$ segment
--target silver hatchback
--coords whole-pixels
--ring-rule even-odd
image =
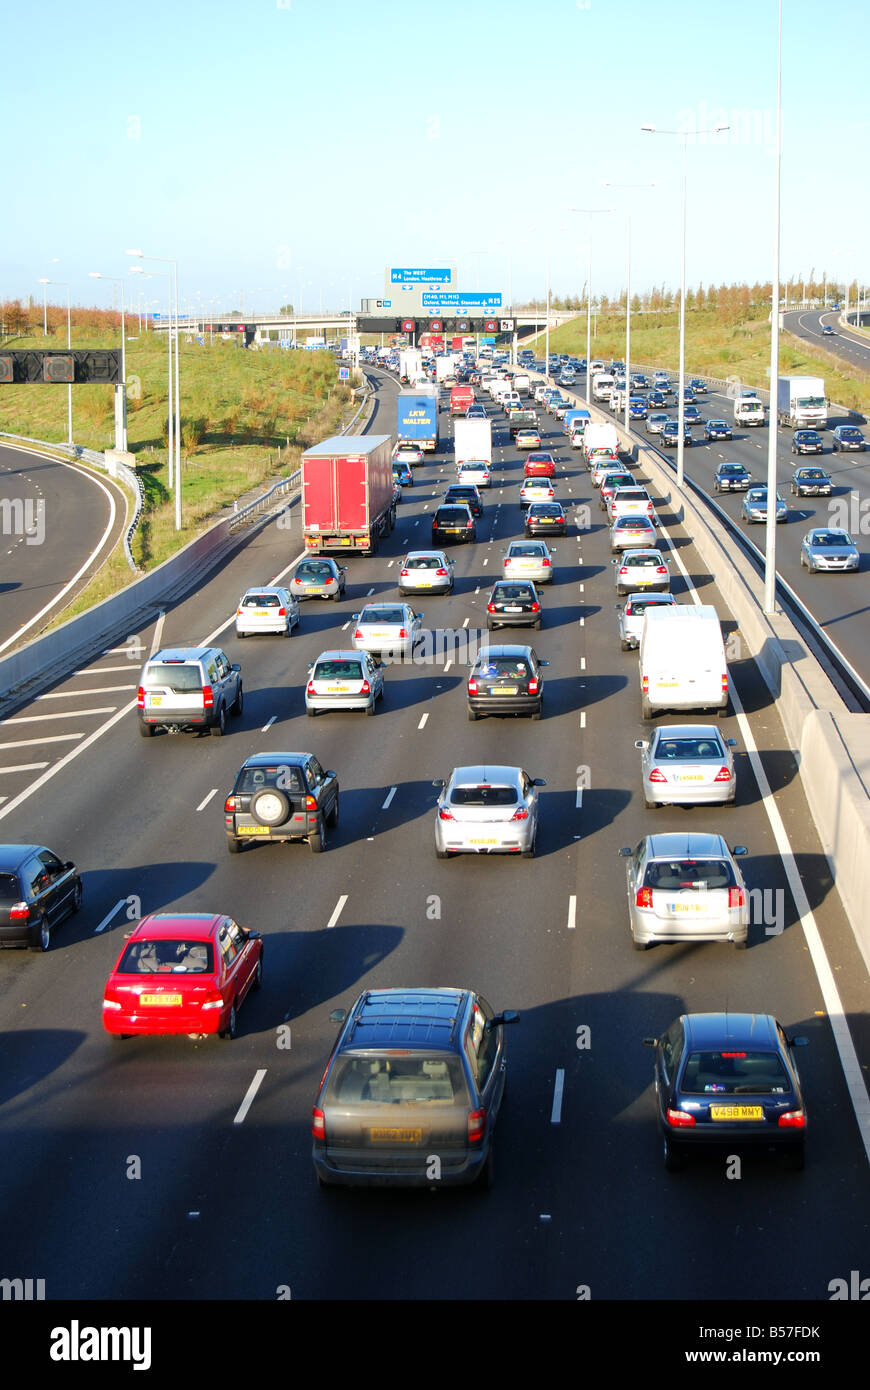
[[[748,892],[735,859],[748,853],[744,846],[729,848],[722,835],[696,832],[649,835],[634,848],[623,848],[618,853],[627,860],[627,890],[631,933],[634,948],[641,951],[658,942],[708,941],[731,942],[739,949],[747,946],[749,921]]]
[[[367,715],[374,715],[377,699],[382,698],[384,689],[384,670],[369,653],[362,651],[337,649],[323,652],[310,666],[305,695],[306,714],[313,717],[321,710],[365,710]]]
[[[723,804],[733,806],[736,802],[736,773],[732,751],[737,740],[723,738],[715,725],[693,724],[656,726],[649,740],[637,740],[634,745],[642,752],[642,783],[645,808],[652,809],[660,805]]]
[[[378,603],[366,605],[362,612],[352,615],[355,625],[352,639],[355,650],[368,652],[380,658],[397,657],[410,657],[422,627],[423,613],[416,613],[409,604]]]
[[[538,788],[547,785],[543,779],[532,779],[522,768],[499,765],[475,765],[455,768],[447,784],[443,780],[432,783],[441,790],[436,808],[435,835],[436,856],[443,859],[454,853],[488,854],[493,853],[521,854],[528,859],[534,856],[538,823]]]
[[[455,563],[441,550],[419,550],[409,552],[401,562],[399,567],[398,588],[400,595],[419,592],[432,593],[451,593],[454,586]]]
[[[236,635],[240,638],[253,634],[268,633],[291,637],[293,628],[299,625],[299,607],[295,598],[283,587],[262,586],[248,589],[239,602],[236,613],[235,624]]]

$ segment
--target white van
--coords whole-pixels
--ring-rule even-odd
[[[600,401],[609,400],[610,393],[611,389],[614,385],[614,378],[610,373],[600,372],[593,376],[592,383],[592,394],[594,399]]]
[[[735,399],[733,410],[734,422],[749,426],[763,426],[765,422],[765,413],[764,406],[760,399],[754,396],[748,397],[741,396]]]
[[[590,451],[597,448],[605,448],[618,455],[619,449],[619,437],[616,424],[606,422],[591,422],[587,425],[584,433],[583,446],[585,458],[588,462]]]
[[[659,711],[674,711],[715,709],[723,714],[728,708],[729,694],[727,664],[720,621],[715,608],[709,605],[650,608],[645,616],[639,649],[639,670],[643,719],[650,719]]]

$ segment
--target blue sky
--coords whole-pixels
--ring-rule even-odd
[[[731,131],[688,140],[688,284],[769,279],[772,262],[776,31],[776,0],[733,0],[726,6],[680,0],[552,0],[422,4],[349,0],[151,0],[143,6],[43,0],[37,6],[4,6],[4,196],[0,298],[41,296],[40,276],[71,282],[73,303],[111,303],[111,288],[88,280],[88,271],[127,276],[130,246],[178,259],[182,304],[268,310],[285,301],[335,308],[380,294],[387,265],[457,265],[462,288],[507,291],[511,271],[515,300],[544,295],[547,247],[554,293],[578,292],[584,280],[589,220],[568,207],[615,207],[617,212],[592,218],[593,292],[617,293],[625,283],[626,210],[631,208],[632,290],[680,283],[680,139],[642,133],[641,123],[694,133],[725,119]],[[822,7],[805,0],[784,0],[783,64],[782,273],[868,277],[867,113],[859,57],[870,31],[866,10],[848,0]],[[602,180],[659,187],[602,188]],[[166,294],[153,279],[148,296]]]

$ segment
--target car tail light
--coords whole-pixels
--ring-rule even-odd
[[[212,708],[214,704],[214,699],[213,690],[210,684],[202,687],[203,704],[205,709]]]
[[[719,770],[714,779],[715,783],[731,782],[731,772],[727,766],[723,765]]]
[[[652,887],[643,887],[636,892],[636,907],[641,908],[652,908],[653,902]]]
[[[307,693],[310,695],[316,695],[315,683],[313,681],[309,681],[307,687]]]
[[[628,569],[626,565],[621,565],[619,572],[620,575],[624,575],[628,573]]]
[[[312,1123],[311,1128],[312,1136],[316,1139],[325,1140],[325,1116],[323,1111],[318,1107],[313,1107],[312,1112]]]
[[[223,1008],[225,1002],[220,992],[205,998],[201,1003],[202,1010],[211,1010]]]
[[[668,1107],[666,1114],[667,1122],[671,1125],[677,1127],[690,1127],[695,1125],[695,1116],[689,1113],[681,1110],[676,1110]]]
[[[471,694],[478,694],[478,685],[475,678],[470,678],[467,685],[468,693]]]
[[[741,908],[745,906],[745,894],[743,889],[738,887],[733,887],[729,889],[728,898],[728,905],[729,909],[736,908]]]
[[[237,610],[237,612],[236,616],[243,616],[243,610],[240,606]]]
[[[537,678],[530,678],[528,685],[528,693],[535,696],[539,690],[539,683]]]
[[[544,558],[542,563],[544,567],[551,567],[552,562],[551,562],[550,558]]]
[[[649,688],[649,680],[648,676],[644,675],[642,677],[642,693],[647,695]]]
[[[509,563],[509,557],[505,557],[503,561],[503,567],[507,567]]]
[[[665,783],[667,779],[664,773],[659,768],[655,768],[650,772],[648,780],[651,782],[660,783]]]
[[[531,606],[531,610],[529,611],[536,612],[540,612],[540,604],[536,601],[534,601]]]
[[[728,690],[728,677],[727,672],[722,674],[722,691],[727,694]]]
[[[529,811],[524,805],[516,810],[511,818],[514,821],[521,821],[527,819],[529,816]]]
[[[469,519],[466,523],[466,529],[470,529],[472,527],[473,523],[473,519]]]
[[[225,813],[234,813],[237,808],[237,798],[233,795],[229,795],[225,801]]]
[[[468,1116],[467,1137],[469,1143],[479,1143],[485,1134],[486,1130],[486,1117],[487,1113],[485,1107],[480,1108],[469,1112]]]
[[[439,567],[435,572],[437,576],[441,577],[445,577],[448,572],[446,568]],[[405,570],[403,573],[407,573]]]
[[[406,639],[408,634],[406,629],[403,626],[400,630],[398,635],[400,639]]]
[[[284,606],[280,606],[278,610],[278,616],[286,617],[287,611]]]
[[[778,1127],[801,1128],[805,1128],[806,1124],[805,1112],[801,1110],[796,1110],[780,1114],[778,1118]]]
[[[440,808],[439,811],[439,819],[447,821],[451,821],[455,819],[454,818],[451,812],[444,808]]]
[[[403,568],[400,573],[400,577],[408,577],[410,572],[407,568]]]
[[[20,901],[12,906],[9,911],[9,921],[26,921],[30,915],[30,907],[25,901]]]
[[[497,611],[495,603],[489,602],[487,606],[487,611],[491,613]]]
[[[666,574],[668,573],[666,565],[661,565],[656,568],[656,574]]]
[[[317,811],[317,802],[315,797],[310,794],[306,794],[306,809],[310,811]]]
[[[363,635],[361,629],[357,628],[354,633],[354,640],[361,639]]]
[[[370,685],[368,680],[363,680],[361,688],[361,693],[367,695],[371,693]]]
[[[334,577],[330,577],[325,580],[325,584],[328,585],[335,583],[336,581]]]
[[[137,700],[137,705],[139,708],[143,708],[145,703],[145,696],[144,687],[138,687]]]

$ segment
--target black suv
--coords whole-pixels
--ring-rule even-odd
[[[467,717],[471,721],[490,714],[517,714],[530,715],[533,720],[541,719],[544,680],[542,670],[550,663],[539,658],[533,647],[516,645],[496,645],[483,648],[474,661],[467,684]]]
[[[312,852],[320,852],[326,847],[326,826],[337,827],[339,818],[339,785],[337,774],[331,770],[324,771],[314,754],[297,752],[270,752],[256,754],[247,759],[237,775],[232,793],[225,800],[225,827],[229,854],[239,854],[243,844],[276,840],[307,839]]]
[[[473,484],[460,484],[456,483],[449,486],[444,496],[443,505],[462,504],[467,504],[475,519],[483,516],[483,503],[478,487]]]
[[[224,652],[217,648],[172,648],[159,651],[147,661],[141,674],[137,697],[139,732],[142,737],[151,737],[157,728],[164,728],[171,732],[208,729],[212,736],[222,736],[226,731],[228,714],[240,716],[244,707],[241,666],[231,663]]]
[[[441,1188],[476,1183],[489,1188],[493,1179],[493,1135],[505,1084],[506,1053],[504,1027],[520,1017],[511,1010],[497,1015],[482,995],[470,990],[453,988],[397,988],[365,991],[348,1014],[340,1009],[330,1017],[343,1025],[328,1062],[312,1113],[313,1161],[321,1188],[336,1184]]]
[[[82,901],[82,885],[74,863],[61,861],[51,850],[39,845],[0,844],[0,947],[28,947],[34,950],[44,951],[48,949],[53,929],[69,914],[79,911]]]
[[[433,516],[431,536],[433,545],[438,542],[459,541],[472,542],[476,540],[476,528],[474,518],[467,503],[440,505]]]

